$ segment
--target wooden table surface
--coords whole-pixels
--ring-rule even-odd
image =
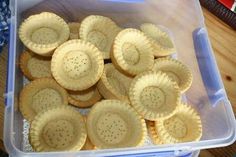
[[[210,38],[210,40],[214,50],[217,62],[224,84],[225,88],[234,110],[234,113],[236,113],[236,31],[233,30],[221,21],[216,17],[203,8],[203,12],[205,17],[205,21],[208,31]],[[7,57],[7,50],[5,47],[4,52],[0,54],[0,139],[2,138],[3,128],[4,106],[4,100],[3,96],[5,88],[6,73]],[[236,143],[228,147],[214,149],[202,150],[199,157],[230,157],[236,154]],[[1,139],[0,141],[0,149],[4,149],[3,146]]]

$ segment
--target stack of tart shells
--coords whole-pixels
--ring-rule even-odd
[[[25,48],[20,57],[20,67],[23,74],[30,82],[24,86],[19,96],[19,108],[24,118],[30,122],[29,140],[34,151],[46,152],[51,151],[72,151],[142,146],[147,136],[151,137],[153,144],[157,145],[196,141],[200,140],[202,133],[202,126],[200,116],[192,106],[181,100],[181,96],[191,87],[193,77],[190,69],[180,61],[172,58],[172,54],[177,52],[172,37],[160,26],[149,23],[143,23],[139,29],[131,28],[123,28],[119,26],[110,18],[98,15],[91,15],[86,17],[81,21],[67,22],[56,14],[49,12],[43,12],[32,16],[24,20],[19,28],[19,36]],[[91,108],[87,115],[82,115],[79,109]]]

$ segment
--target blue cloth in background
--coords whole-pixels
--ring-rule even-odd
[[[9,4],[9,0],[0,0],[0,54],[2,51],[2,49],[5,43],[6,44],[8,42],[9,30],[9,25],[10,13]]]

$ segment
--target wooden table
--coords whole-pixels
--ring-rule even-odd
[[[208,10],[203,9],[204,14],[205,18],[205,22],[207,27],[210,38],[215,54],[218,65],[227,93],[236,114],[236,56],[236,31],[232,30],[232,29],[222,22],[216,17],[207,11]],[[5,89],[5,85],[6,73],[7,53],[7,49],[5,48],[3,53],[0,56],[0,126],[3,126],[3,121],[4,103],[3,94]],[[236,155],[236,144],[223,148],[205,150],[201,151],[200,157],[228,157]],[[0,127],[0,139],[2,139],[2,134],[4,128]],[[2,143],[0,140],[0,149],[4,149]]]

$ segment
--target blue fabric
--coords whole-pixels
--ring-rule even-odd
[[[9,6],[9,0],[0,0],[0,54],[5,43],[6,44],[8,42],[9,28],[10,11]]]

